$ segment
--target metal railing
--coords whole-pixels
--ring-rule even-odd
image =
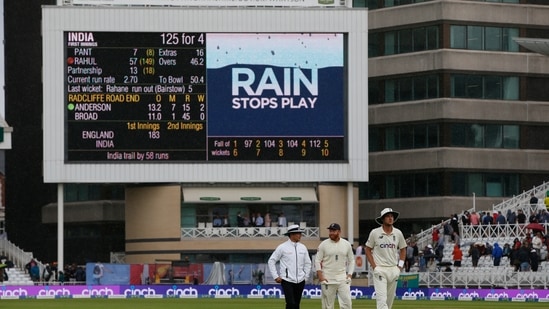
[[[491,242],[499,240],[503,237],[508,238],[518,238],[521,240],[531,231],[527,228],[528,224],[516,224],[511,224],[479,225],[462,225],[460,228],[460,234],[463,241],[475,242],[476,241],[489,241]],[[549,227],[549,223],[540,223],[544,228],[543,235],[547,234]]]
[[[253,237],[257,238],[284,237],[287,231],[287,227],[206,227],[202,228],[181,228],[181,239],[192,238],[208,238],[212,237],[227,238],[244,238]],[[319,238],[319,227],[305,227],[302,236],[306,238]]]
[[[501,267],[496,269],[476,269],[464,271],[460,270],[452,272],[425,272],[419,273],[419,285],[429,287],[476,288],[531,288],[529,289],[540,288],[547,289],[549,282],[549,271],[535,272],[519,272],[508,269],[504,269]]]
[[[499,204],[494,206],[493,209],[495,211],[501,211],[502,215],[506,215],[508,209],[515,211],[519,209],[522,209],[524,213],[528,216],[533,209],[529,202],[532,195],[536,196],[539,200],[538,205],[542,205],[544,197],[546,196],[546,192],[549,191],[549,182],[544,182],[543,184],[523,193],[507,200],[506,200]]]
[[[0,241],[0,250],[9,261],[13,262],[14,266],[21,269],[25,269],[25,265],[33,259],[36,261],[42,271],[44,265],[32,256],[34,254],[30,252],[26,252],[22,249],[18,247],[7,239],[3,237]]]
[[[479,267],[475,268],[463,267],[450,272],[441,271],[419,272],[419,285],[430,287],[454,287],[493,288],[497,287],[510,288],[542,288],[546,289],[549,285],[549,270],[543,269],[537,272],[518,272],[508,267]],[[522,224],[468,225],[464,225],[460,223],[460,235],[462,245],[479,241],[492,243],[506,239],[512,239],[516,238],[523,239],[529,231],[527,227],[528,223]],[[549,188],[549,183],[545,182],[543,184],[494,206],[492,211],[499,211],[506,217],[508,209],[515,212],[520,209],[528,216],[538,210],[544,208],[543,200]],[[418,247],[422,248],[431,243],[433,229],[449,223],[450,218],[426,230],[414,235]],[[532,194],[538,198],[538,205],[529,204]],[[540,223],[544,228],[544,235],[549,232],[549,223]],[[469,212],[475,210],[471,208]]]
[[[533,193],[539,200],[537,208],[543,205],[543,199],[549,190],[549,182],[544,182],[543,184],[504,201],[501,203],[493,206],[493,211],[500,211],[505,217],[508,210],[517,211],[515,210],[521,209],[527,216],[535,210],[530,203],[530,199]],[[421,232],[414,235],[418,247],[422,248],[431,243],[431,239],[434,228],[440,228],[442,225],[450,223],[450,218],[426,230],[422,230]],[[465,227],[460,223],[460,234],[464,241],[467,237],[462,230]],[[475,210],[473,208],[466,210],[470,213]],[[545,232],[548,232],[548,226],[545,227]],[[518,226],[515,232],[519,233]]]

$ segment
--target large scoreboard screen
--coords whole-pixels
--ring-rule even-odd
[[[357,182],[368,181],[368,46],[368,10],[356,8],[301,7],[297,8],[225,7],[91,6],[42,6],[44,182],[49,183],[192,183]]]
[[[346,36],[342,33],[241,33],[161,32],[64,31],[65,161],[71,163],[108,162],[213,162],[217,161],[268,162],[343,162],[347,161],[346,77]]]

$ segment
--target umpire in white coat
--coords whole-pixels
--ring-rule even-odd
[[[286,304],[286,309],[299,309],[306,279],[310,276],[311,267],[312,265],[308,250],[305,245],[300,242],[303,231],[299,225],[292,225],[288,227],[286,235],[290,238],[288,240],[277,247],[268,260],[268,266],[272,276],[278,284],[280,283],[284,293]],[[279,265],[278,270],[276,266],[277,262]]]

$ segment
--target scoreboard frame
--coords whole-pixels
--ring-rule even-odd
[[[244,162],[295,162],[325,161],[342,162],[346,161],[345,126],[345,35],[340,33],[237,33],[125,32],[78,32],[66,31],[66,79],[66,161],[72,163],[108,162],[113,163],[233,161]]]
[[[367,9],[292,8],[288,9],[257,8],[148,8],[68,7],[54,7],[44,6],[43,10],[44,138],[44,182],[62,183],[67,182],[108,182],[117,183],[140,182],[243,182],[368,181],[367,47]],[[66,65],[64,56],[66,47],[64,34],[68,31],[98,32],[235,33],[337,33],[345,34],[346,42],[344,46],[346,55],[345,76],[345,133],[344,158],[333,161],[261,161],[255,160],[243,161],[222,161],[112,162],[95,161],[74,162],[66,159]],[[158,23],[146,23],[147,20],[162,20]]]

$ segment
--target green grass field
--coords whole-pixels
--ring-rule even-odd
[[[246,308],[279,309],[284,308],[284,299],[278,299],[162,299],[139,299],[133,298],[131,299],[34,299],[12,300],[0,300],[0,307],[14,309],[38,309],[61,308],[94,309],[154,309],[158,308],[167,309],[218,309],[241,309]],[[508,302],[497,302],[475,301],[471,302],[455,301],[406,301],[396,300],[393,309],[437,309],[441,308],[448,309],[483,309],[496,308],[500,309],[511,308],[547,308],[549,303],[542,303],[528,302],[524,303]],[[300,309],[321,309],[320,299],[303,299]],[[375,308],[375,300],[354,300],[353,309]],[[335,309],[339,308],[336,301]]]

